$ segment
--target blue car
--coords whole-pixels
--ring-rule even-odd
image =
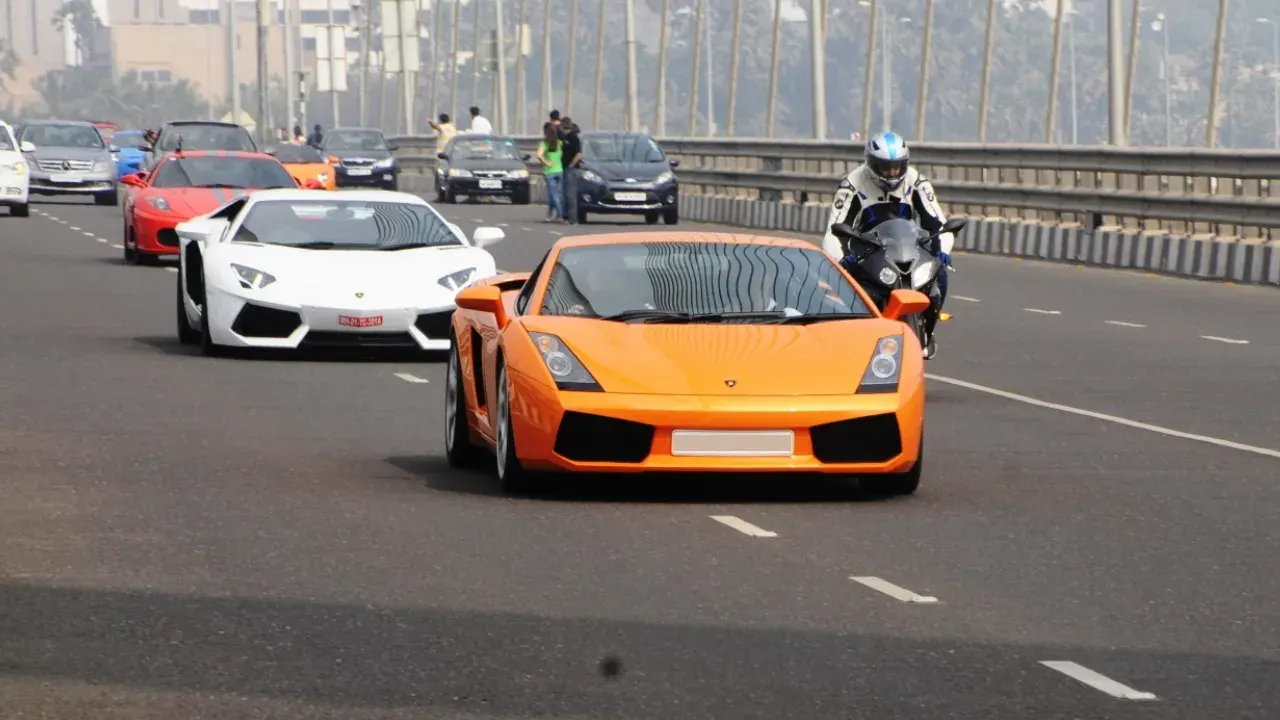
[[[116,158],[117,166],[117,177],[121,178],[126,175],[138,173],[143,169],[145,159],[150,150],[150,146],[146,141],[142,131],[129,130],[116,132],[111,142],[120,149]]]

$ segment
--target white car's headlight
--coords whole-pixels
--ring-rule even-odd
[[[937,260],[930,259],[922,263],[912,271],[911,279],[913,289],[919,289],[930,281],[935,273],[937,265]]]
[[[582,363],[564,344],[557,336],[549,334],[530,332],[531,337],[539,351],[558,388],[562,390],[593,391],[598,392],[603,390]]]
[[[859,392],[896,392],[900,376],[902,355],[902,335],[883,337],[878,340],[875,351],[861,381]]]
[[[441,278],[437,281],[441,286],[448,290],[456,292],[464,288],[474,280],[476,275],[476,268],[468,268],[451,273]]]
[[[886,285],[892,285],[896,283],[899,276],[897,272],[891,268],[886,266],[881,269],[878,276],[881,282]]]
[[[263,289],[276,281],[275,277],[268,273],[249,267],[232,263],[231,267],[238,277],[242,286],[247,289]]]
[[[675,177],[674,173],[669,171],[665,171],[655,178],[654,184],[663,184],[672,181]]]
[[[161,211],[166,212],[172,211],[172,208],[164,197],[157,196],[146,196],[146,202],[154,208]]]
[[[11,163],[0,163],[0,171],[14,173],[20,175],[24,175],[26,172],[26,164],[22,161],[16,161]]]
[[[527,169],[517,169],[519,170],[508,171],[508,178],[519,179],[529,178],[529,173]]]
[[[468,170],[455,168],[450,168],[448,173],[450,177],[471,177],[472,173]]]

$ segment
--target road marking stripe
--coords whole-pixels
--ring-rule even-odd
[[[951,295],[950,297],[956,300],[967,302],[976,303],[982,302],[979,299],[965,296],[957,295]]]
[[[1041,661],[1041,664],[1102,692],[1117,698],[1128,700],[1146,701],[1158,699],[1153,693],[1138,691],[1082,666],[1070,661]]]
[[[712,519],[751,537],[772,538],[777,537],[777,533],[765,530],[734,516],[708,516]]]
[[[101,243],[106,244],[108,241],[104,238],[93,238],[96,240]]]
[[[96,236],[91,232],[86,231],[82,231],[82,234],[88,237],[95,238]]]
[[[1215,336],[1199,336],[1203,339],[1230,344],[1236,344],[1240,345],[1249,344],[1248,340],[1233,339]]]
[[[1031,308],[1024,308],[1025,311],[1033,313],[1049,315],[1059,315],[1062,313],[1060,311],[1052,310],[1046,310]]]
[[[1035,406],[1104,421],[1181,439],[1185,439],[1280,459],[1280,450],[1265,448],[1212,437],[1189,433],[1120,417],[1046,401],[948,377],[926,374],[926,378],[940,382],[976,391]]]
[[[123,249],[123,245],[121,244],[112,244],[113,249]],[[98,239],[102,242],[107,242],[103,239]]]
[[[407,373],[395,373],[395,376],[409,383],[422,384],[427,384],[429,380]]]
[[[922,596],[877,577],[869,576],[858,577],[852,575],[850,579],[872,589],[904,602],[923,604],[937,603],[937,598],[930,596]]]
[[[178,273],[179,269],[175,267],[166,267],[165,270],[169,272]]]
[[[1146,325],[1121,321],[1107,320],[1106,323],[1109,324],[1124,327],[1139,328],[1143,328],[1147,327]]]
[[[69,229],[73,231],[79,231],[82,230],[78,227],[74,226],[70,226],[70,228]]]

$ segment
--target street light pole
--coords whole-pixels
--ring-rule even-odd
[[[1107,30],[1108,56],[1109,144],[1116,146],[1124,146],[1128,144],[1125,129],[1125,86],[1123,41],[1123,15],[1122,0],[1108,0],[1108,15]]]
[[[1221,69],[1224,51],[1227,20],[1228,0],[1219,0],[1211,74],[1209,110],[1206,124],[1205,147],[1210,148],[1216,147],[1219,123],[1218,119],[1220,99]]]
[[[1273,63],[1272,72],[1274,92],[1274,144],[1276,149],[1280,149],[1280,22],[1269,18],[1257,18],[1259,23],[1270,25],[1273,33]]]
[[[1167,16],[1163,13],[1159,13],[1156,18],[1162,37],[1163,50],[1162,61],[1162,73],[1164,89],[1165,138],[1164,143],[1166,147],[1170,147],[1172,136],[1171,105],[1171,87],[1172,89],[1169,46],[1169,24]]]

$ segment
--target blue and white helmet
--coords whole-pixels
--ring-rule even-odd
[[[865,150],[866,165],[880,186],[887,191],[896,190],[905,179],[909,163],[909,149],[903,137],[891,132],[883,132],[875,135],[868,141]]]

